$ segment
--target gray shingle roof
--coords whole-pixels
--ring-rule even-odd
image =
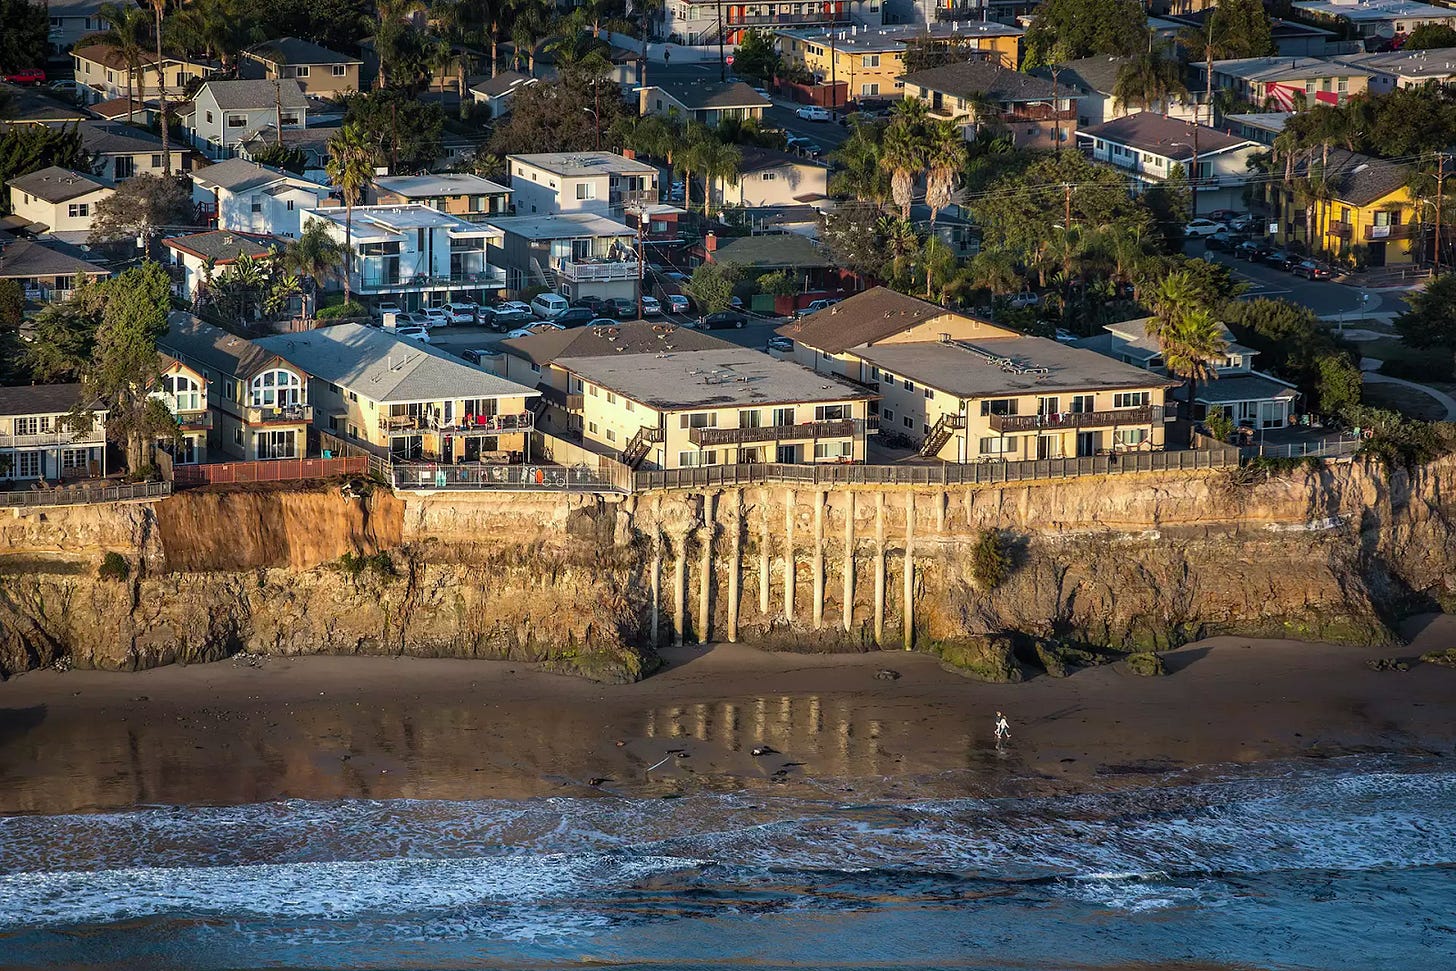
[[[1065,99],[1070,93],[1064,89],[1057,91],[1049,80],[1007,69],[995,64],[980,61],[946,65],[917,72],[904,76],[904,83],[960,97],[969,97],[982,94],[994,100],[1004,102],[1020,102],[1051,99],[1058,94]]]
[[[14,178],[10,182],[11,188],[51,203],[58,203],[110,187],[88,175],[58,166],[52,166],[44,169]]]
[[[1293,387],[1261,374],[1224,376],[1210,382],[1200,382],[1195,395],[1199,401],[1209,404],[1221,404],[1242,401],[1281,399],[1293,399],[1300,393]]]
[[[1321,152],[1296,164],[1296,174],[1303,176],[1314,163],[1317,174],[1323,167],[1323,173],[1337,200],[1359,206],[1369,205],[1404,186],[1409,179],[1412,167],[1337,148],[1331,148],[1328,155],[1328,165],[1324,167],[1324,157]]]
[[[290,173],[239,158],[233,158],[193,170],[191,176],[194,182],[207,189],[219,188],[235,192],[240,192],[255,187],[268,185],[283,180],[305,181]]]
[[[1123,65],[1129,62],[1129,58],[1106,55],[1095,55],[1060,64],[1057,73],[1057,84],[1065,88],[1075,86],[1086,92],[1096,92],[1110,95],[1115,85],[1117,76]],[[1049,80],[1052,76],[1050,67],[1039,67],[1030,72],[1036,76]]]
[[[704,83],[695,81],[657,80],[647,86],[659,88],[690,110],[744,107],[772,107],[772,102],[760,95],[749,85],[741,81]]]
[[[86,121],[78,126],[83,146],[90,154],[130,154],[161,153],[161,138],[148,131],[123,122],[107,121]],[[179,153],[184,149],[174,142],[170,147],[170,152]]]
[[[831,266],[831,262],[814,242],[802,236],[787,233],[742,237],[719,242],[713,258],[720,262],[732,262],[744,267],[767,268],[789,267],[806,268]]]
[[[810,167],[828,168],[825,164],[790,153],[756,146],[746,145],[740,147],[741,160],[740,173],[750,173],[780,167],[786,165],[798,165]]]
[[[265,255],[275,246],[283,246],[286,241],[273,236],[262,234],[253,234],[224,230],[217,230],[165,239],[164,245],[201,258],[222,262],[235,260],[244,255],[255,257]]]
[[[210,324],[185,311],[173,311],[168,315],[169,331],[158,340],[158,350],[178,360],[242,378],[250,377],[279,359],[277,355],[259,347],[252,341]]]
[[[0,387],[0,416],[55,415],[68,413],[81,401],[83,388],[79,383],[10,387]]]
[[[505,340],[502,345],[506,352],[539,365],[548,364],[559,359],[598,356],[605,354],[654,354],[673,351],[719,350],[734,347],[731,343],[702,332],[669,325],[636,321],[623,323],[614,328],[618,332],[608,341],[605,329],[575,328],[562,331],[548,331],[527,337]]]
[[[20,240],[7,244],[0,251],[0,278],[14,279],[85,274],[104,277],[109,275],[109,271],[102,267],[30,241]]]
[[[509,92],[523,84],[534,83],[535,79],[525,73],[517,71],[507,71],[471,86],[470,90],[489,97],[496,97]]]
[[[314,330],[268,337],[254,341],[259,347],[272,352],[315,377],[351,390],[376,402],[402,403],[497,397],[538,396],[538,392],[482,370],[418,342],[402,339],[383,330],[357,324],[345,323]]]
[[[362,63],[361,59],[343,54],[302,39],[293,37],[284,37],[263,42],[249,49],[249,53],[274,63],[290,65],[341,64]]]
[[[1212,154],[1256,144],[1249,140],[1226,134],[1216,129],[1169,118],[1152,112],[1139,112],[1082,130],[1079,135],[1098,138],[1168,158],[1191,161],[1193,152],[1192,144],[1196,128],[1199,154]]]
[[[243,110],[275,107],[275,81],[263,79],[245,80],[213,80],[205,82],[202,89],[211,92],[219,108],[223,110]],[[295,79],[288,78],[277,82],[277,97],[281,99],[282,107],[299,108],[308,106],[307,98]],[[201,97],[201,90],[194,103]]]

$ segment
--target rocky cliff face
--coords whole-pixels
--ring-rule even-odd
[[[46,511],[0,520],[0,675],[54,663],[121,669],[215,659],[242,650],[278,653],[386,653],[515,659],[604,680],[632,680],[652,669],[652,645],[679,639],[737,639],[800,650],[863,650],[903,643],[906,550],[913,565],[910,622],[915,645],[945,651],[1007,632],[1125,650],[1156,650],[1217,632],[1375,643],[1391,640],[1390,622],[1413,609],[1456,608],[1456,459],[1406,473],[1354,465],[1325,466],[1257,480],[1222,472],[1085,479],[950,491],[855,490],[824,493],[772,489],[611,497],[520,494],[344,497],[335,489],[184,493],[158,503]],[[992,590],[977,581],[970,552],[986,530],[999,530],[1012,554],[1011,574]],[[132,567],[126,580],[101,580],[96,569],[106,552],[122,553]]]

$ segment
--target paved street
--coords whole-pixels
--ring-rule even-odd
[[[1322,318],[1348,314],[1347,320],[1357,321],[1362,313],[1360,289],[1328,281],[1310,281],[1261,263],[1250,263],[1221,252],[1208,253],[1203,243],[1189,241],[1184,248],[1188,256],[1200,256],[1231,268],[1235,279],[1249,287],[1244,299],[1263,298],[1281,298],[1309,308]],[[1401,294],[1389,292],[1369,292],[1362,312],[1372,320],[1386,320],[1406,309]]]

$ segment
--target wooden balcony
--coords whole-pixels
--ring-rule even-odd
[[[1047,415],[989,415],[989,423],[992,430],[1003,434],[1020,432],[1045,431],[1126,425],[1144,425],[1163,421],[1163,408],[1159,406],[1147,406],[1139,408],[1086,412],[1064,412]]]
[[[702,447],[708,447],[769,442],[783,442],[852,437],[862,428],[862,423],[852,419],[804,423],[789,425],[773,425],[744,428],[693,428],[689,430],[689,439],[692,444]]]
[[[1388,240],[1402,240],[1412,238],[1413,225],[1408,224],[1401,225],[1377,226],[1365,226],[1364,236],[1367,241],[1381,242]]]
[[[313,410],[311,405],[292,405],[281,407],[246,407],[242,409],[244,421],[249,425],[272,424],[294,424],[311,422],[313,415]]]
[[[1340,221],[1333,221],[1328,224],[1327,229],[1328,235],[1347,240],[1351,239],[1353,235],[1353,227],[1351,223]]]

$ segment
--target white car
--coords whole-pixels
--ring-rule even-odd
[[[415,340],[427,344],[432,342],[427,328],[419,326],[396,327],[393,332],[396,337],[403,339]]]
[[[551,320],[563,313],[571,307],[568,300],[559,294],[550,292],[544,292],[534,297],[530,304],[530,308],[541,320]]]
[[[1040,295],[1033,291],[1022,291],[1012,296],[1008,302],[1011,307],[1017,309],[1029,307],[1035,307],[1039,305],[1041,301]]]
[[[1185,236],[1192,238],[1204,238],[1212,236],[1216,233],[1221,232],[1227,233],[1227,226],[1223,223],[1208,219],[1199,218],[1193,220],[1186,224],[1184,228]]]
[[[662,307],[659,301],[655,297],[644,295],[641,299],[641,308],[643,316],[658,316],[662,314]]]
[[[83,90],[83,86],[79,83],[73,80],[60,80],[54,82],[49,85],[50,89],[59,93],[73,96],[77,96],[81,94]]]
[[[513,330],[506,334],[506,338],[516,338],[527,337],[554,330],[558,331],[567,329],[560,325],[547,320]]]
[[[831,114],[827,109],[816,106],[804,106],[797,109],[795,113],[797,117],[804,120],[820,122],[826,122],[831,120]]]
[[[419,312],[419,316],[423,317],[426,322],[426,326],[448,326],[451,322],[451,317],[443,307],[425,307]]]
[[[451,323],[462,324],[475,323],[478,317],[478,306],[470,301],[453,301],[443,305],[442,309]]]
[[[815,300],[796,312],[795,316],[801,318],[809,316],[823,310],[840,302],[838,298],[821,298]]]
[[[376,304],[374,315],[383,321],[386,314],[392,313],[397,315],[403,312],[401,307],[397,303],[390,301],[384,301]]]

